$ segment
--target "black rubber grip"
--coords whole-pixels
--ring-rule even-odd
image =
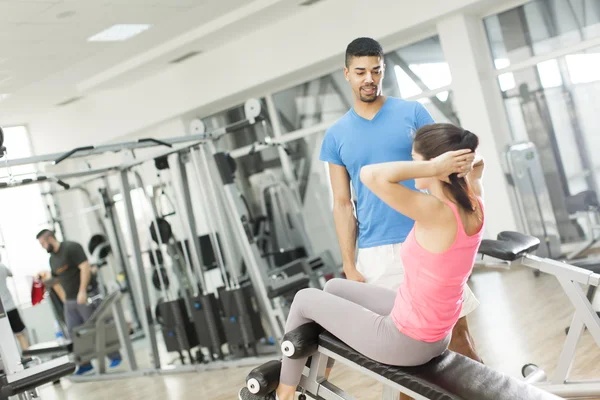
[[[264,396],[274,391],[277,387],[279,383],[281,364],[280,360],[272,360],[253,369],[248,375],[246,379],[247,389],[256,396]]]
[[[285,334],[281,345],[283,354],[289,358],[294,359],[310,356],[316,352],[318,348],[319,336],[323,331],[323,328],[319,325],[313,322],[303,325]]]

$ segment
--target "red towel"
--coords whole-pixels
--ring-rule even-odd
[[[39,303],[43,300],[45,292],[45,286],[41,279],[35,278],[34,279],[32,285],[31,297],[32,305],[35,305]]]

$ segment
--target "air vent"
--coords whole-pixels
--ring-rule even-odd
[[[306,0],[298,4],[301,6],[309,6],[324,0]]]
[[[201,54],[201,51],[194,51],[187,53],[169,62],[172,64],[175,64],[180,63],[199,54]]]
[[[57,106],[64,106],[76,102],[83,98],[81,97],[74,97],[57,104]]]

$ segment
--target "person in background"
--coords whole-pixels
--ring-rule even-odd
[[[13,275],[9,268],[1,262],[1,255],[0,258],[0,296],[4,309],[6,313],[12,330],[19,343],[22,351],[29,349],[29,342],[25,332],[26,331],[26,327],[21,318],[7,285],[7,281],[9,277],[13,277]]]
[[[64,304],[65,321],[71,338],[73,335],[73,329],[85,323],[93,313],[96,307],[94,304],[88,304],[88,297],[92,297],[98,294],[98,286],[93,274],[85,252],[81,244],[71,241],[59,242],[52,230],[44,229],[35,236],[40,244],[50,255],[49,261],[51,269],[50,275],[56,280],[51,285]],[[119,365],[122,359],[120,353],[116,352],[108,355],[111,361],[109,367],[115,367]],[[81,375],[94,369],[90,363],[79,365],[76,375]]]

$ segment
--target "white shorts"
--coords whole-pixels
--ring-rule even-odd
[[[364,277],[367,283],[395,290],[400,286],[404,278],[404,269],[400,254],[402,243],[385,245],[367,248],[358,249],[357,269]],[[466,316],[477,308],[480,304],[468,286],[465,286],[463,297],[463,305],[460,317]]]

